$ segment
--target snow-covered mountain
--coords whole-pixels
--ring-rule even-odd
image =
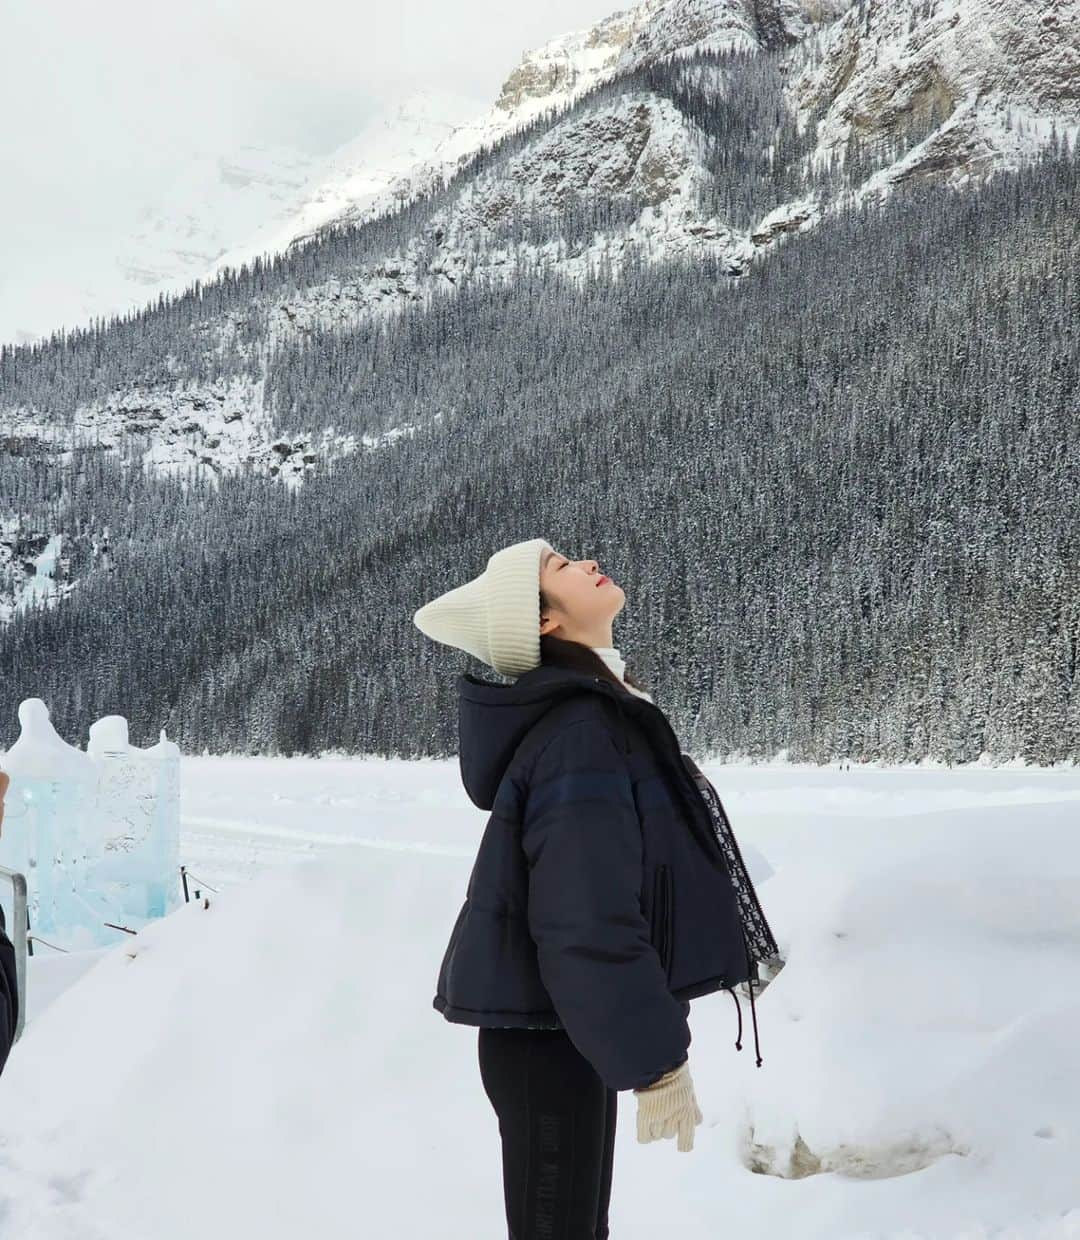
[[[518,132],[517,145],[478,166],[399,247],[309,284],[277,291],[268,307],[270,334],[259,346],[264,358],[277,344],[321,326],[351,326],[371,316],[385,315],[475,277],[511,278],[524,262],[559,271],[572,281],[601,266],[614,273],[630,254],[652,261],[708,255],[734,277],[748,272],[757,255],[815,224],[850,198],[882,194],[915,175],[963,184],[1034,153],[1055,132],[1075,138],[1080,124],[1080,5],[1043,0],[647,0],[584,29],[563,35],[522,57],[485,113],[456,96],[420,95],[396,104],[321,166],[220,164],[207,176],[236,208],[206,207],[201,234],[195,216],[182,246],[159,213],[147,219],[144,261],[127,265],[151,286],[193,261],[205,275],[318,236],[321,230],[372,220],[445,184],[470,158]],[[258,378],[191,391],[163,384],[124,390],[77,411],[66,430],[53,432],[34,410],[4,410],[5,431],[20,442],[38,444],[95,429],[106,448],[128,433],[150,438],[146,463],[156,468],[256,469],[296,482],[322,463],[358,447],[318,427],[281,438],[263,404]],[[619,88],[618,74],[664,63],[706,96],[723,97],[735,79],[716,61],[689,59],[699,52],[734,52],[749,60],[766,50],[779,56],[783,98],[804,140],[803,180],[786,201],[762,203],[760,216],[739,222],[704,204],[718,177],[707,161],[711,136],[679,106],[636,79]],[[557,226],[568,202],[583,198],[615,205],[623,222],[597,229],[588,241],[568,244],[555,227],[552,240],[508,242],[506,224],[547,215]],[[845,158],[853,137],[884,152],[862,180],[827,202],[813,188],[816,169]],[[264,205],[262,225],[238,244],[220,245],[226,216],[233,224],[257,198]],[[244,330],[243,311],[214,328],[226,339]]]
[[[428,190],[472,154],[548,111],[558,113],[591,87],[627,67],[680,48],[756,46],[750,2],[647,0],[646,4],[614,15],[584,30],[568,33],[525,55],[505,81],[494,104],[486,110],[483,100],[434,88],[389,101],[352,140],[325,157],[312,157],[294,149],[247,146],[227,154],[195,149],[177,150],[169,162],[173,173],[159,182],[154,195],[118,215],[114,240],[43,256],[5,271],[0,340],[26,344],[60,326],[71,327],[128,311],[261,255],[278,253],[329,224],[375,216]]]
[[[31,262],[5,270],[0,309],[0,342],[29,343],[62,325],[68,328],[138,308],[162,294],[178,293],[228,266],[236,267],[260,254],[281,252],[297,234],[317,228],[349,206],[365,202],[427,156],[455,125],[476,114],[483,105],[477,100],[433,90],[389,101],[352,140],[327,156],[313,156],[291,148],[246,146],[225,153],[193,148],[177,149],[168,160],[169,174],[157,182],[152,196],[119,209],[112,239],[67,248],[56,255],[34,255]]]
[[[458,169],[472,154],[548,113],[555,116],[596,85],[622,71],[672,52],[741,47],[752,52],[761,44],[755,31],[754,9],[767,7],[748,0],[647,0],[642,5],[616,13],[585,29],[569,32],[526,54],[505,80],[494,103],[487,110],[476,100],[425,91],[389,108],[327,162],[324,179],[311,185],[293,212],[283,211],[274,225],[221,256],[209,273],[306,239],[323,226],[372,218],[424,193]],[[792,28],[803,30],[807,25],[802,4],[787,0]],[[841,3],[825,10],[830,13],[845,6]]]
[[[762,45],[755,22],[755,9],[776,7],[790,10],[791,30],[809,28],[801,6],[794,0],[774,5],[773,0],[758,5],[754,0],[647,0],[633,8],[618,12],[585,29],[565,34],[526,54],[505,80],[496,101],[487,111],[454,128],[429,156],[404,172],[375,197],[350,203],[330,223],[362,222],[426,192],[459,169],[472,154],[547,114],[554,118],[597,85],[625,71],[669,55],[686,55],[705,50],[756,50]],[[296,240],[304,240],[307,234],[298,230]]]
[[[1049,0],[713,0],[647,0],[585,29],[562,36],[526,55],[508,77],[489,111],[452,129],[428,157],[391,181],[381,193],[360,195],[324,223],[361,222],[421,195],[457,170],[473,153],[547,113],[555,118],[589,90],[621,73],[670,56],[687,57],[697,52],[791,46],[789,102],[802,124],[817,125],[818,157],[842,148],[852,134],[863,139],[886,136],[934,117],[940,126],[910,157],[878,175],[866,188],[875,190],[916,173],[964,176],[1010,165],[1044,144],[1055,121],[1060,132],[1074,131],[1080,120],[1080,8]],[[622,135],[615,130],[607,142],[598,134],[597,160],[617,158]],[[304,240],[311,233],[298,226],[293,240]]]
[[[259,255],[281,252],[294,240],[315,231],[347,212],[380,200],[385,191],[426,160],[482,107],[478,100],[446,91],[426,90],[389,103],[368,122],[355,138],[314,166],[305,184],[249,237],[236,239],[201,275],[209,279],[228,266],[235,268]]]
[[[430,90],[391,102],[352,140],[323,160],[290,151],[246,148],[227,159],[202,152],[177,153],[174,176],[153,202],[139,203],[111,253],[58,263],[46,255],[25,270],[5,273],[11,309],[0,325],[0,338],[28,341],[61,322],[68,325],[127,310],[265,254],[278,253],[330,226],[370,220],[439,186],[481,149],[542,118],[557,119],[589,90],[629,69],[702,51],[786,48],[790,104],[801,125],[817,126],[817,160],[842,150],[852,134],[869,141],[936,120],[934,131],[893,166],[875,170],[864,192],[880,192],[914,174],[958,179],[1011,165],[1046,142],[1053,124],[1059,133],[1074,132],[1080,120],[1080,9],[1051,0],[646,0],[581,30],[567,33],[524,55],[486,111],[475,99]],[[688,232],[713,249],[727,222],[677,215],[661,228],[673,250],[686,250]],[[597,163],[610,168],[634,156],[621,125],[596,122],[588,136]],[[551,168],[567,147],[542,135],[531,163],[538,188],[576,179]],[[723,242],[740,268],[762,236],[779,234],[764,220],[747,235]],[[813,206],[797,200],[782,210],[803,224],[815,214]],[[433,273],[457,263],[448,244]],[[654,159],[659,135],[639,146]],[[678,147],[695,140],[667,129]],[[655,222],[646,218],[640,227],[656,240]],[[411,290],[407,257],[403,287]]]
[[[296,196],[314,174],[319,162],[293,149],[246,146],[227,154],[195,148],[178,149],[168,159],[169,174],[157,180],[151,197],[118,205],[111,237],[90,236],[86,241],[68,239],[53,252],[26,254],[5,268],[0,306],[0,342],[29,343],[63,326],[68,329],[140,308],[160,295],[181,292],[201,277],[230,243],[250,233]]]
[[[906,124],[938,120],[938,126],[910,155],[874,178],[870,188],[879,189],[914,175],[940,175],[954,181],[1010,165],[1045,144],[1052,127],[1075,136],[1080,121],[1080,5],[1045,0],[865,0],[815,36],[813,56],[792,79],[791,98],[801,117],[817,116],[818,154],[841,149],[853,132],[864,139],[886,136]]]
[[[1080,122],[1080,8],[1042,0],[835,0],[645,0],[642,4],[528,53],[508,77],[490,111],[446,135],[431,155],[375,193],[354,200],[323,226],[369,221],[441,185],[480,149],[544,116],[552,120],[517,155],[469,180],[453,202],[399,252],[280,303],[276,329],[285,334],[327,324],[344,324],[424,297],[475,272],[494,275],[511,270],[511,255],[492,230],[520,210],[559,213],[568,193],[644,198],[644,211],[630,227],[597,235],[589,246],[568,252],[555,242],[515,256],[564,270],[570,279],[636,251],[652,261],[693,254],[718,256],[732,275],[745,272],[757,253],[854,199],[881,194],[912,176],[932,176],[958,185],[1016,163],[1045,145],[1052,131],[1075,138]],[[637,89],[583,111],[572,107],[587,91],[627,70],[708,50],[753,51],[782,49],[787,103],[800,129],[812,135],[806,170],[843,155],[850,140],[904,145],[905,134],[917,134],[898,158],[885,160],[829,208],[808,191],[771,207],[747,228],[698,208],[697,192],[708,179],[701,130],[667,100]],[[721,75],[703,84],[715,93],[727,89]],[[300,229],[297,243],[314,235]]]

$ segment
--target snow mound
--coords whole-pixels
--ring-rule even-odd
[[[1068,809],[1048,804],[1024,809],[1022,834],[1015,811],[1005,808],[964,816],[926,815],[843,855],[782,868],[763,895],[774,924],[799,926],[787,967],[759,1003],[764,1064],[743,1090],[744,1121],[738,1140],[740,1162],[752,1172],[794,1180],[826,1173],[857,1179],[887,1179],[917,1172],[954,1177],[994,1217],[999,1203],[1025,1181],[1034,1189],[1030,1205],[1070,1202],[1075,1195],[1075,1116],[1080,1113],[1080,1081],[1070,1064],[1080,1029],[1080,906],[1074,898],[1080,878],[1080,850],[1067,830]],[[925,1235],[964,1235],[962,1211],[949,1225],[917,1194]]]
[[[438,857],[413,868],[408,899],[394,879],[397,855],[366,853],[360,862],[315,860],[282,867],[208,901],[185,905],[108,953],[39,1015],[13,1050],[0,1084],[0,1216],[3,1234],[30,1240],[77,1237],[81,1240],[161,1240],[198,1235],[279,1237],[356,1235],[357,1219],[378,1215],[377,1185],[422,1175],[427,1188],[438,1184],[435,1150],[454,1150],[454,1139],[421,1111],[435,1072],[447,1072],[445,1060],[428,1054],[440,1022],[430,1005],[436,966],[429,934],[418,934],[414,900],[440,909],[444,923],[460,893]]]

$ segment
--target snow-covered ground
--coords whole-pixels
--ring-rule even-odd
[[[430,1007],[437,970],[486,818],[461,791],[456,762],[186,758],[182,768],[183,857],[206,896],[104,952],[33,957],[28,1027],[0,1079],[0,1234],[24,1240],[212,1240],[442,1236],[457,1240],[500,1240],[505,1236],[497,1124],[478,1078],[475,1029],[448,1024]],[[692,1152],[635,1143],[633,1094],[621,1093],[611,1217],[616,1240],[652,1237],[829,1240],[1049,1240],[1080,1235],[1080,771],[708,767],[756,876],[764,908],[789,963],[757,1004],[763,1066],[755,1069],[748,1006],[744,1004],[744,1050],[735,1052],[736,1013],[724,992],[693,1001],[691,1063],[704,1118]]]

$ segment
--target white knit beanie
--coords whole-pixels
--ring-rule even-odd
[[[505,547],[489,556],[485,570],[475,578],[446,592],[422,606],[413,614],[414,623],[428,637],[466,651],[504,675],[516,677],[540,665],[539,624],[539,575],[541,554],[551,546],[544,538],[536,538]]]

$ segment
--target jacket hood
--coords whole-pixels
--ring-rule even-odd
[[[632,696],[606,680],[588,673],[551,665],[539,665],[520,676],[511,684],[501,684],[462,672],[458,678],[459,728],[459,757],[462,782],[469,797],[478,808],[489,810],[493,807],[496,791],[515,751],[527,732],[559,701],[569,695],[582,692],[598,692],[617,699]]]

